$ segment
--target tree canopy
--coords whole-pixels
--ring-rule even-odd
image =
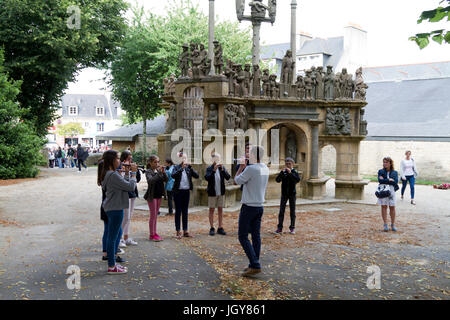
[[[171,74],[180,75],[178,60],[181,50],[182,44],[192,42],[208,44],[208,17],[195,5],[189,0],[172,1],[168,7],[166,16],[159,16],[145,10],[141,7],[134,7],[132,19],[124,40],[121,46],[115,54],[111,67],[109,84],[111,85],[114,96],[120,103],[131,123],[143,120],[144,132],[146,132],[146,120],[154,118],[163,111],[157,105],[162,101],[161,97],[163,93],[163,79]],[[232,59],[237,62],[243,63],[251,58],[251,32],[249,28],[241,30],[237,22],[233,23],[226,21],[216,23],[215,38],[222,43],[224,56]]]
[[[450,31],[445,29],[440,29],[425,33],[419,33],[414,36],[409,38],[411,41],[415,41],[421,50],[430,44],[430,38],[434,41],[440,44],[444,43],[450,43]],[[447,7],[440,6],[432,10],[423,11],[417,23],[419,24],[424,21],[433,22],[438,22],[446,18],[448,22],[450,19],[450,0],[442,0],[439,4],[447,3]]]
[[[84,128],[83,128],[81,123],[71,122],[58,126],[57,131],[58,135],[65,137],[73,137],[84,134],[85,132]]]
[[[5,61],[5,67],[11,78],[22,81],[22,89],[17,97],[20,107],[25,111],[22,116],[25,120],[31,120],[38,134],[44,137],[55,116],[55,111],[58,107],[60,98],[70,81],[74,81],[77,71],[87,67],[106,67],[111,57],[120,43],[126,30],[126,22],[124,16],[127,7],[126,0],[0,0],[0,47],[4,47]]]
[[[39,172],[36,166],[43,159],[39,152],[43,144],[43,140],[34,134],[32,126],[26,121],[22,120],[23,110],[19,108],[19,104],[16,97],[20,94],[21,81],[10,80],[7,73],[5,72],[3,64],[4,60],[2,50],[0,50],[0,179],[6,179],[35,177]]]

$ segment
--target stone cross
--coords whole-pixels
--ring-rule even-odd
[[[292,0],[291,5],[291,50],[293,58],[293,59],[296,63],[297,57],[296,52],[297,54],[296,34],[296,20],[297,20],[296,16],[297,6],[297,2],[296,0]],[[291,84],[295,82],[296,68],[294,71],[294,75],[292,78],[292,82]]]
[[[260,59],[260,30],[262,22],[269,22],[273,24],[275,22],[276,10],[276,0],[269,0],[268,7],[260,0],[253,0],[248,4],[251,8],[251,16],[244,16],[245,0],[236,0],[236,11],[239,22],[243,20],[251,21],[253,28],[253,36],[252,59],[252,65],[259,65]],[[269,11],[269,17],[266,17],[266,12]]]

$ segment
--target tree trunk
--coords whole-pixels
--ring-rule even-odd
[[[143,116],[143,146],[142,150],[144,166],[146,163],[146,130],[147,126],[146,124],[147,118],[146,105],[144,105]]]

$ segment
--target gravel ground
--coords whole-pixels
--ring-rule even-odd
[[[263,273],[253,279],[240,278],[239,273],[248,263],[237,240],[237,212],[225,212],[225,226],[228,236],[209,236],[207,211],[190,214],[190,231],[196,236],[192,239],[175,240],[173,216],[161,216],[158,220],[158,231],[166,240],[159,243],[148,242],[148,211],[135,211],[131,227],[132,237],[139,242],[137,247],[125,248],[129,271],[127,275],[115,277],[106,274],[106,263],[101,261],[101,238],[103,225],[99,218],[100,190],[96,183],[96,169],[92,168],[80,174],[70,169],[43,169],[39,178],[2,182],[0,186],[0,254],[4,257],[0,262],[0,299],[258,299],[450,299],[449,243],[450,215],[450,191],[436,190],[429,186],[417,186],[416,206],[410,205],[407,191],[407,200],[398,201],[398,232],[383,233],[379,207],[365,204],[335,203],[297,206],[297,234],[274,235],[278,208],[266,208],[263,219],[262,234],[263,243],[261,259]],[[69,290],[66,285],[66,268],[72,264],[81,267],[81,290]],[[381,289],[371,290],[366,287],[369,265],[378,265],[381,271]],[[370,184],[366,189],[366,202],[375,202],[373,194],[377,184]],[[142,195],[147,185],[144,179],[138,186]],[[328,184],[330,197],[333,193],[331,180]],[[285,217],[285,227],[290,222],[288,213]],[[146,205],[140,198],[136,205]]]

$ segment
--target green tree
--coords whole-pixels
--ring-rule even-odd
[[[408,39],[412,41],[415,41],[420,48],[421,49],[425,48],[430,42],[430,38],[434,41],[440,44],[444,43],[450,43],[450,31],[445,29],[440,29],[425,33],[420,33]],[[417,23],[419,24],[425,21],[434,22],[438,22],[446,18],[448,22],[450,19],[450,0],[442,0],[439,4],[447,2],[447,6],[445,7],[440,6],[432,10],[423,11]]]
[[[64,137],[73,137],[84,134],[85,132],[84,128],[82,127],[81,123],[71,122],[72,123],[68,123],[58,126],[57,130],[57,134]]]
[[[23,110],[20,109],[17,101],[17,97],[20,92],[21,81],[9,80],[3,65],[4,59],[2,50],[0,50],[0,179],[6,179],[35,177],[39,172],[36,165],[42,161],[42,156],[39,151],[43,145],[43,139],[39,138],[33,131],[32,126],[26,121],[22,120]]]
[[[12,79],[23,81],[21,91],[17,97],[21,108],[26,111],[23,115],[24,119],[31,120],[39,136],[44,136],[55,117],[55,111],[58,107],[58,103],[69,82],[73,81],[77,72],[86,67],[106,67],[112,54],[120,43],[126,29],[126,22],[123,16],[127,8],[126,0],[0,0],[0,47],[4,47],[5,53],[5,66]],[[79,7],[69,7],[74,5]]]
[[[109,82],[115,97],[127,113],[130,123],[136,123],[139,119],[143,121],[143,132],[146,132],[146,119],[152,119],[163,112],[158,105],[161,101],[161,97],[163,93],[163,79],[171,74],[180,75],[178,60],[183,43],[194,42],[208,44],[208,17],[195,5],[189,0],[170,1],[165,17],[146,12],[142,7],[133,7],[133,16],[129,30],[111,65],[111,76]],[[240,30],[238,22],[223,21],[216,24],[215,38],[222,43],[224,56],[238,63],[245,63],[251,60],[251,29]],[[146,153],[146,135],[144,135],[143,144],[144,158]]]

